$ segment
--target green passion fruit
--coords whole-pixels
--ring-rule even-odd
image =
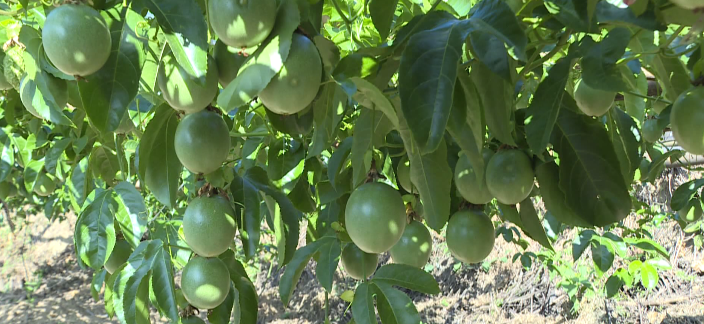
[[[274,128],[275,129],[285,134],[294,135],[302,135],[309,134],[313,128],[314,114],[313,109],[310,109],[306,112],[288,115],[283,115],[277,114],[265,108],[268,119]]]
[[[41,173],[38,177],[34,185],[34,191],[37,195],[42,196],[48,196],[52,194],[55,190],[55,185],[54,181],[45,174]]]
[[[704,154],[704,116],[704,87],[696,87],[683,93],[678,97],[673,105],[670,118],[671,127],[673,135],[679,145],[685,150],[690,153],[698,155]]]
[[[20,88],[19,92],[21,101],[27,110],[29,112],[37,118],[43,119],[42,115],[37,111],[36,107],[44,107],[46,104],[42,95],[39,91],[35,82],[25,75],[20,84]],[[68,88],[66,82],[50,76],[47,78],[48,82],[48,87],[55,100],[57,105],[61,108],[63,108],[67,105],[68,99]]]
[[[410,193],[416,192],[412,183],[410,175],[410,162],[406,156],[403,156],[399,162],[397,169],[397,173],[398,185],[406,191]]]
[[[235,218],[235,213],[230,204],[226,199],[220,196],[214,196],[212,197],[199,197],[192,200],[187,207],[183,220],[183,232],[186,242],[193,251],[200,256],[211,257],[217,256],[226,251],[234,239],[237,229]]]
[[[235,79],[241,67],[247,59],[247,57],[238,53],[237,48],[229,47],[219,39],[216,43],[213,56],[217,67],[219,81],[223,88],[227,87],[231,81]]]
[[[51,11],[47,17],[42,32],[42,44],[47,56],[57,69],[69,75],[87,76],[94,73],[104,66],[110,56],[112,43],[111,35],[105,20],[96,10],[86,5],[65,4]]]
[[[112,274],[124,264],[128,261],[129,257],[133,251],[131,245],[125,240],[117,240],[110,256],[104,265],[105,269],[111,274]]]
[[[208,58],[208,64],[204,84],[199,84],[197,78],[189,74],[177,61],[172,52],[163,57],[160,67],[157,74],[157,82],[164,98],[172,108],[190,114],[201,111],[211,103],[217,94],[218,90],[218,70],[212,58]]]
[[[177,128],[174,141],[176,154],[183,165],[189,170],[194,173],[200,173],[207,174],[220,168],[227,158],[230,148],[231,141],[229,134],[229,128],[221,116],[214,112],[204,110],[199,112],[187,115],[182,119]]]
[[[428,262],[432,248],[432,239],[429,231],[426,226],[419,222],[414,220],[410,224],[406,225],[404,232],[401,238],[389,251],[394,263],[399,263],[421,268]]]
[[[405,205],[401,196],[395,189],[384,183],[369,182],[359,187],[349,196],[345,211],[345,224],[347,232],[354,243],[363,251],[369,253],[381,253],[387,251],[398,242],[402,235],[406,224],[406,214]]]
[[[454,177],[456,186],[462,197],[472,204],[487,204],[494,198],[487,188],[486,177],[486,172],[477,175],[467,155],[462,153],[459,158],[454,171]],[[494,152],[489,149],[484,149],[482,152],[485,168],[488,164],[489,160],[493,157]]]
[[[661,138],[662,132],[657,124],[657,120],[653,119],[649,119],[644,122],[642,128],[642,135],[644,140],[651,143],[655,142]]]
[[[299,34],[294,34],[288,57],[284,63],[282,69],[274,77],[264,89],[260,92],[259,97],[265,107],[275,113],[285,115],[298,113],[310,105],[317,95],[320,84],[322,71],[322,63],[320,56],[316,47],[311,40],[304,36]]]
[[[534,182],[534,174],[529,157],[523,152],[519,150],[512,149],[501,151],[495,154],[489,161],[486,167],[486,183],[489,191],[500,203],[512,205],[516,204],[528,197],[533,188]]]
[[[341,259],[342,265],[347,274],[354,279],[361,280],[366,279],[374,273],[376,269],[378,261],[378,254],[368,253],[361,250],[354,244],[350,243],[342,250]]]
[[[223,261],[217,258],[206,258],[197,256],[190,259],[183,270],[181,280],[181,286],[183,294],[187,301],[196,308],[203,309],[213,309],[222,303],[228,295],[231,282],[229,271],[227,267]]]
[[[448,248],[453,256],[465,263],[476,263],[482,261],[491,253],[495,241],[494,228],[490,218],[482,212],[478,210],[462,210],[454,214],[449,220],[446,231],[446,239]]]
[[[574,98],[579,109],[585,114],[589,116],[602,116],[610,109],[614,101],[616,93],[593,88],[580,79],[575,87]]]
[[[208,0],[208,12],[211,26],[219,39],[229,46],[240,48],[254,46],[263,42],[271,32],[275,24],[277,9],[275,0]]]
[[[682,209],[678,211],[679,217],[687,222],[693,222],[699,220],[702,216],[703,210],[701,205],[702,203],[700,199],[693,199]]]

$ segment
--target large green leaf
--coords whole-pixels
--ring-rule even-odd
[[[373,23],[377,31],[378,31],[383,43],[388,38],[389,32],[394,19],[394,16],[398,2],[398,0],[372,0],[369,6],[369,12]]]
[[[535,173],[539,186],[541,195],[548,211],[557,219],[562,223],[568,225],[585,227],[592,226],[571,209],[566,200],[566,195],[559,186],[560,169],[554,161],[539,163],[535,168]]]
[[[175,207],[180,175],[183,166],[176,155],[174,144],[175,133],[179,122],[177,112],[167,104],[163,104],[157,108],[154,116],[147,126],[145,131],[141,139],[139,149],[139,173],[141,178],[160,203],[170,207]]]
[[[288,56],[292,40],[292,35],[300,23],[300,16],[298,7],[294,0],[284,0],[278,8],[276,21],[272,32],[240,69],[237,76],[220,94],[217,100],[218,105],[227,110],[232,110],[250,101],[264,89],[270,81],[281,69]]]
[[[76,164],[71,173],[68,183],[69,190],[72,200],[72,204],[75,200],[74,210],[80,210],[80,209],[89,193],[93,190],[93,182],[92,177],[88,169],[89,165],[89,158],[85,157]]]
[[[235,286],[238,298],[236,306],[235,316],[239,315],[239,318],[235,317],[235,323],[246,324],[257,324],[258,308],[258,298],[256,288],[248,277],[242,264],[235,259],[234,251],[229,250],[218,257],[228,266],[231,279]]]
[[[448,220],[450,212],[450,197],[452,178],[453,174],[447,161],[447,147],[443,139],[438,149],[429,154],[421,155],[417,152],[410,152],[410,146],[407,141],[405,145],[409,154],[409,158],[411,166],[411,180],[414,186],[418,189],[424,208],[424,218],[430,227],[439,232]]]
[[[195,77],[204,85],[207,68],[208,52],[208,27],[202,10],[194,0],[175,1],[165,0],[138,0],[134,6],[137,11],[140,4],[146,7],[153,14],[162,30],[166,36],[166,40],[178,63],[189,74]]]
[[[374,274],[372,281],[377,284],[380,283],[384,283],[409,289],[427,294],[438,294],[441,292],[437,282],[433,276],[421,269],[412,266],[401,264],[396,264],[390,263],[379,268]]]
[[[232,315],[233,307],[235,303],[236,297],[239,299],[239,294],[236,290],[232,282],[230,286],[229,292],[226,298],[220,305],[209,311],[208,318],[209,323],[214,324],[229,324]]]
[[[556,20],[575,31],[584,32],[594,31],[597,28],[595,23],[588,14],[587,1],[561,0],[549,0],[545,2],[546,7]]]
[[[598,1],[594,12],[596,19],[599,23],[608,23],[621,24],[625,23],[634,25],[649,30],[659,30],[663,31],[667,28],[657,19],[653,6],[648,6],[648,2],[642,2],[639,4],[650,7],[646,11],[638,15],[630,8],[621,8],[614,5],[608,1]]]
[[[154,293],[155,299],[157,301],[156,306],[160,314],[164,315],[171,320],[174,321],[178,319],[178,310],[177,303],[174,280],[175,275],[172,263],[171,256],[163,245],[161,240],[153,240],[151,246],[153,252],[147,254],[150,258],[151,280],[152,289]]]
[[[136,35],[137,25],[144,22],[144,17],[127,7],[118,7],[105,11],[101,11],[108,24],[112,39],[112,50],[107,61],[100,70],[86,77],[85,82],[77,82],[83,106],[93,126],[102,132],[112,132],[118,127],[129,105],[136,96],[139,88],[139,82],[143,64],[145,60],[144,49],[144,41]]]
[[[603,240],[594,240],[599,236],[593,236],[591,244],[592,259],[596,268],[600,273],[604,273],[610,269],[612,265],[614,260],[613,247],[610,242]]]
[[[75,248],[77,254],[86,265],[94,269],[98,269],[103,266],[112,252],[116,239],[116,234],[114,226],[114,213],[118,208],[117,203],[114,199],[110,190],[101,190],[95,197],[92,203],[89,204],[86,209],[81,212],[75,226],[74,239]]]
[[[337,238],[330,239],[324,238],[325,242],[319,249],[319,255],[316,268],[316,276],[322,287],[326,289],[328,292],[332,292],[333,278],[338,265],[341,252],[341,243]]]
[[[421,31],[411,37],[402,55],[399,71],[399,94],[401,98],[401,108],[404,114],[415,118],[407,118],[407,122],[418,149],[423,153],[430,153],[437,149],[444,135],[452,104],[452,96],[457,74],[457,67],[462,56],[462,45],[466,35],[462,25],[457,23],[456,19],[448,14],[445,20],[433,28]]]
[[[544,150],[548,145],[553,128],[559,114],[562,103],[562,99],[566,95],[565,88],[573,62],[570,56],[557,61],[555,65],[551,68],[547,77],[540,83],[526,112],[526,116],[524,121],[527,140],[530,147],[533,152],[538,153]]]
[[[347,160],[352,148],[353,141],[353,137],[348,137],[341,142],[337,148],[333,151],[331,156],[328,161],[327,174],[330,181],[334,188],[337,188],[337,184],[336,180],[337,176],[343,169],[346,164]]]
[[[303,270],[315,253],[316,253],[325,245],[327,241],[334,240],[334,238],[325,238],[314,242],[313,242],[295,251],[293,258],[287,265],[280,281],[279,288],[279,295],[284,305],[288,305],[291,297],[301,275]]]
[[[377,307],[380,319],[383,324],[421,324],[421,319],[415,306],[411,299],[404,293],[392,287],[389,284],[381,282],[374,282],[374,284],[378,293],[377,298]]]
[[[484,64],[480,62],[477,62],[472,65],[472,70],[470,74],[471,79],[475,86],[480,100],[487,126],[492,135],[503,143],[516,146],[513,136],[514,124],[512,117],[514,109],[513,100],[514,86],[497,74],[493,72]]]
[[[360,77],[354,77],[350,79],[355,85],[358,91],[353,98],[361,105],[367,108],[380,111],[382,113],[391,121],[394,126],[398,126],[398,118],[394,109],[388,98],[386,98],[380,89],[370,82]]]
[[[635,171],[640,165],[642,158],[642,153],[640,149],[640,134],[635,120],[628,114],[619,108],[610,110],[608,117],[609,125],[608,134],[613,145],[619,162],[622,176],[626,185],[630,185],[634,177]]]
[[[625,28],[619,27],[611,30],[601,42],[597,43],[591,47],[581,61],[583,81],[592,88],[608,91],[626,91],[628,88],[624,81],[616,63],[623,57],[627,45],[631,37],[630,31]]]
[[[704,186],[704,179],[697,179],[682,184],[673,192],[671,201],[670,203],[672,210],[678,211],[683,209],[694,197],[702,186]]]
[[[118,205],[115,215],[117,221],[122,231],[124,238],[134,247],[138,246],[142,237],[147,230],[148,212],[144,199],[136,189],[134,185],[128,182],[124,181],[116,185],[113,189],[115,194],[114,198]]]
[[[120,169],[120,163],[115,152],[106,146],[98,145],[93,148],[90,155],[90,160],[89,162],[93,177],[101,179],[107,183],[111,183]]]
[[[315,128],[314,129],[313,138],[308,150],[307,159],[318,155],[325,150],[329,148],[334,139],[340,123],[345,114],[348,99],[342,87],[336,83],[327,83],[322,88],[320,96],[313,103]]]
[[[279,180],[285,177],[289,177],[289,173],[295,169],[303,170],[303,162],[305,155],[305,150],[300,143],[282,138],[275,140],[269,145],[268,154],[268,160],[267,173],[270,179],[274,181]]]
[[[45,157],[45,169],[50,173],[55,173],[57,164],[63,156],[63,152],[71,145],[72,139],[67,137],[63,138],[57,139],[53,142],[51,147],[47,153]],[[2,139],[2,135],[0,135],[0,143],[4,142]],[[1,172],[0,174],[0,181],[3,177]],[[2,171],[2,165],[0,165],[0,172]]]
[[[362,324],[374,324],[378,323],[376,319],[373,296],[376,285],[365,282],[355,288],[354,298],[351,305],[352,315],[355,323]]]
[[[374,127],[375,117],[384,115],[380,111],[364,109],[361,112],[355,124],[352,145],[350,155],[350,159],[352,164],[353,176],[353,185],[356,186],[363,182],[370,167],[370,165],[365,160],[367,153],[371,149],[373,134],[374,136]]]
[[[542,222],[537,213],[530,197],[523,200],[520,204],[520,209],[519,213],[521,220],[521,227],[524,232],[533,239],[549,250],[553,250],[552,246],[545,232]]]
[[[528,40],[514,13],[508,5],[506,1],[498,0],[483,0],[478,3],[471,9],[469,22],[472,34],[489,34],[502,41],[514,50],[514,54],[521,60],[526,61],[525,52]]]
[[[230,189],[233,199],[236,204],[236,211],[238,215],[238,226],[245,256],[249,259],[256,255],[259,244],[261,220],[260,217],[260,205],[262,200],[257,187],[244,178],[234,172],[234,178],[230,185]]]
[[[631,202],[629,193],[620,171],[620,166],[607,132],[602,123],[596,119],[576,113],[575,102],[571,97],[565,96],[563,104],[567,103],[570,108],[562,108],[554,129],[552,140],[554,147],[560,158],[560,189],[566,193],[566,201],[570,208],[582,218],[592,224],[599,226],[607,225],[621,220],[627,216],[631,209]]]

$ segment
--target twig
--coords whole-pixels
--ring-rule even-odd
[[[7,206],[7,202],[0,200],[0,203],[2,203],[3,207],[4,212],[5,210],[6,220],[11,230],[11,232],[14,236],[15,228],[15,226],[11,219],[9,210]]]
[[[695,294],[695,295],[675,297],[671,298],[656,300],[652,300],[644,302],[636,301],[621,301],[617,302],[618,305],[625,306],[646,306],[644,307],[660,306],[670,304],[674,304],[691,300],[695,300],[698,298],[704,297],[704,293]]]
[[[610,311],[608,306],[607,299],[604,299],[604,305],[607,317],[607,323],[610,324],[612,323],[612,319]]]

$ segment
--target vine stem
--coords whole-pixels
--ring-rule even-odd
[[[685,26],[682,25],[668,38],[662,48],[668,48],[674,40],[678,37],[680,33],[684,30]]]
[[[567,42],[572,33],[572,29],[568,29],[560,38],[558,42],[554,48],[550,52],[544,56],[536,60],[531,64],[526,66],[521,72],[521,78],[529,71],[542,64],[550,59],[555,56],[558,52],[562,50],[563,47]]]

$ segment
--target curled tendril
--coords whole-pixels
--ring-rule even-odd
[[[60,4],[61,0],[41,0],[41,3],[46,6],[58,6]]]
[[[150,41],[149,37],[148,36],[148,31],[150,27],[149,23],[145,21],[141,21],[136,24],[134,28],[134,32],[137,38],[144,40]],[[140,33],[140,30],[144,32]]]

